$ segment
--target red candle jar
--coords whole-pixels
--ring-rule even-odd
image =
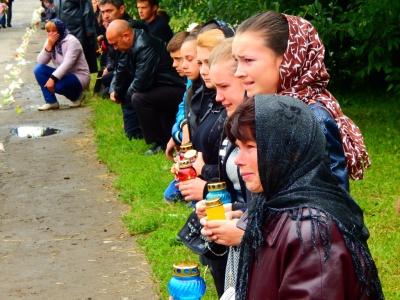
[[[182,181],[181,182],[192,179],[196,178],[197,175],[196,172],[191,163],[188,159],[184,159],[179,161],[179,170],[177,176],[178,181]]]

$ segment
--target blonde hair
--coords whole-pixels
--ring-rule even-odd
[[[232,54],[232,48],[233,36],[232,38],[228,38],[226,39],[214,48],[211,52],[209,58],[209,67],[211,68],[213,64],[215,64],[222,61],[227,62],[231,61],[234,68],[236,71],[236,66],[237,64]]]
[[[220,29],[212,29],[199,34],[197,38],[197,46],[199,47],[206,48],[210,51],[223,41],[225,40],[225,37],[223,33]]]
[[[55,23],[51,21],[48,21],[45,25],[45,29],[48,30],[52,30],[57,29]]]

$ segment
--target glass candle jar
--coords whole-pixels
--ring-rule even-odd
[[[179,161],[179,169],[177,175],[177,179],[182,182],[188,180],[196,178],[197,175],[195,170],[189,160],[185,159]]]
[[[173,298],[175,300],[200,300],[206,291],[206,287],[204,279],[200,276],[200,272],[197,263],[191,262],[181,262],[173,265],[174,269],[174,276],[170,280],[168,284],[168,289],[169,293]]]
[[[226,183],[221,181],[221,182],[208,183],[208,194],[206,195],[206,199],[215,198],[220,198],[223,204],[231,203],[232,199],[230,194],[226,189]]]
[[[224,208],[222,202],[220,198],[211,198],[205,200],[206,206],[207,221],[216,220],[225,220],[226,218]]]

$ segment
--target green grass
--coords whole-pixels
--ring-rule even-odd
[[[139,243],[153,269],[155,282],[159,282],[157,291],[161,299],[168,299],[167,287],[169,279],[172,278],[172,265],[177,262],[186,261],[199,262],[198,256],[174,239],[192,210],[181,203],[169,204],[163,200],[163,193],[168,184],[172,181],[173,176],[170,172],[171,163],[163,154],[147,156],[141,155],[151,147],[142,140],[136,140],[128,141],[124,134],[122,127],[122,116],[120,106],[93,95],[91,103],[95,114],[91,124],[94,126],[99,158],[107,164],[110,171],[119,175],[114,181],[114,187],[119,190],[121,201],[130,204],[132,209],[123,219],[129,231],[136,236]],[[217,295],[214,289],[211,275],[207,269],[201,266],[202,277],[206,280],[207,288],[207,295],[202,299],[216,299]]]
[[[168,299],[167,284],[172,275],[172,263],[188,260],[198,262],[198,257],[185,247],[176,242],[175,237],[190,213],[190,209],[181,204],[170,205],[163,201],[163,192],[173,178],[169,171],[171,164],[163,154],[148,156],[141,155],[150,147],[142,141],[129,141],[125,138],[122,127],[121,107],[94,95],[90,104],[95,112],[92,122],[95,132],[99,158],[107,164],[110,171],[118,175],[113,186],[120,191],[120,200],[131,205],[132,209],[123,219],[129,231],[136,236],[140,245],[152,267],[154,279],[158,284],[159,299]],[[400,102],[389,94],[365,92],[361,94],[348,93],[344,94],[335,93],[346,115],[352,118],[361,129],[373,165],[366,173],[364,180],[351,183],[351,193],[365,212],[365,221],[371,233],[369,245],[378,268],[386,299],[400,299],[400,226],[400,216],[395,212],[394,205],[400,197]],[[207,284],[207,290],[203,299],[217,299],[211,276],[207,269],[201,266],[201,273]]]
[[[344,108],[345,114],[352,118],[361,129],[372,163],[371,168],[366,172],[364,180],[351,183],[351,194],[365,212],[365,221],[371,234],[369,245],[378,268],[386,299],[400,299],[400,250],[400,216],[395,210],[395,204],[400,198],[400,102],[390,94],[371,94],[365,93],[361,95],[347,95],[351,100],[345,102]],[[344,95],[337,99],[345,99]]]

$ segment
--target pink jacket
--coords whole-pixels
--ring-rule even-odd
[[[53,58],[51,52],[47,52],[44,47],[37,57],[37,63],[47,65],[51,59],[56,69],[53,73],[53,75],[60,80],[63,78],[66,73],[72,73],[76,75],[82,86],[83,90],[89,88],[90,80],[90,73],[88,65],[84,55],[83,49],[78,39],[76,39],[72,34],[68,34],[61,43],[62,47],[62,51],[63,55],[56,53],[56,59]]]

